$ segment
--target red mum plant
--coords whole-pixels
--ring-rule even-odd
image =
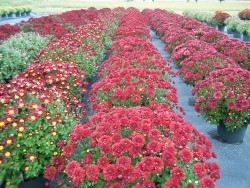
[[[62,149],[56,145],[57,143],[63,140],[67,141],[70,131],[76,124],[75,115],[71,114],[71,117],[65,110],[65,103],[54,100],[52,96],[47,95],[49,94],[44,93],[48,101],[45,104],[43,94],[38,95],[31,94],[34,92],[29,92],[22,88],[9,84],[1,85],[0,86],[0,132],[1,130],[0,139],[0,159],[4,159],[0,163],[0,181],[6,180],[6,187],[17,187],[22,180],[21,175],[22,175],[24,179],[28,179],[40,176],[44,173],[45,166],[53,157],[62,154]],[[55,125],[54,120],[58,120]]]
[[[232,17],[230,15],[224,12],[219,12],[221,13],[217,13],[213,18],[211,23],[215,25],[221,27],[219,26],[224,26],[225,25],[224,21],[230,17]]]
[[[185,82],[189,84],[194,85],[199,81],[205,79],[205,77],[209,75],[209,73],[216,69],[221,69],[231,67],[236,67],[236,69],[238,65],[233,60],[222,54],[215,51],[214,52],[214,48],[209,49],[208,47],[208,49],[196,52],[195,54],[186,59],[180,63],[181,68],[178,72],[178,74],[182,75]]]
[[[99,67],[99,76],[101,77],[105,77],[109,74],[119,69],[132,68],[138,68],[158,70],[163,70],[170,71],[170,68],[168,64],[167,60],[163,59],[161,55],[154,49],[150,50],[152,51],[145,51],[137,50],[132,52],[118,53],[114,54]]]
[[[41,61],[50,61],[52,60],[56,62],[63,62],[68,61],[72,62],[78,66],[83,72],[85,72],[88,78],[92,78],[95,74],[97,65],[104,55],[105,49],[105,45],[109,45],[111,39],[105,33],[101,25],[101,22],[93,22],[95,23],[90,23],[79,27],[75,33],[71,33],[63,36],[60,40],[55,42],[51,42],[47,47],[40,51],[38,55]]]
[[[20,31],[20,28],[19,27],[8,24],[3,24],[5,25],[1,25],[0,28],[0,42],[10,37],[10,36],[15,34]]]
[[[248,46],[243,42],[239,41],[241,40],[233,39],[226,38],[219,41],[219,42],[214,44],[214,46],[216,49],[218,51],[235,60],[235,62],[239,64],[242,68],[249,70],[250,70],[250,50]]]
[[[166,33],[162,39],[166,44],[165,50],[169,52],[171,54],[174,49],[174,48],[188,41],[196,39],[192,32],[187,32],[186,30],[182,29],[173,29]]]
[[[249,124],[250,118],[250,90],[249,92],[250,84],[250,72],[246,70],[239,68],[227,68],[219,70],[215,70],[208,76],[203,80],[197,83],[192,92],[195,96],[196,100],[195,109],[196,111],[201,113],[201,116],[212,123],[219,126],[223,123],[229,131],[234,131],[243,126]]]
[[[200,51],[206,50],[210,50],[212,52],[216,52],[216,51],[211,44],[198,40],[190,40],[192,41],[187,41],[187,42],[176,47],[173,51],[172,56],[171,54],[171,59],[174,60],[175,65],[179,68],[180,68],[180,62],[181,62],[186,58],[190,57]]]
[[[214,30],[206,32],[200,39],[202,41],[209,43],[214,44],[226,38],[228,38],[227,36],[219,31],[218,32],[215,28]]]
[[[146,107],[142,107],[126,108],[119,107],[111,109],[108,113],[100,112],[89,118],[89,122],[85,124],[81,124],[77,126],[72,130],[69,143],[76,146],[75,153],[69,156],[61,156],[65,159],[61,169],[57,165],[52,163],[46,167],[46,177],[50,180],[58,179],[58,185],[74,187],[86,186],[101,187],[152,187],[167,187],[175,185],[181,187],[186,187],[191,184],[196,185],[207,184],[208,178],[210,185],[214,185],[220,174],[220,167],[215,162],[204,162],[215,155],[211,150],[211,144],[207,138],[192,127],[190,123],[184,121],[182,117],[172,112],[168,112],[165,108],[159,108],[152,110]],[[198,165],[203,166],[198,169]],[[65,177],[60,181],[60,177]]]
[[[86,91],[86,87],[87,83],[86,76],[75,64],[71,62],[67,63],[57,63],[50,61],[37,64],[31,64],[26,70],[15,77],[11,82],[17,86],[25,88],[31,91],[38,92],[44,91],[52,93],[48,96],[44,96],[43,100],[49,100],[49,96],[53,93],[57,94],[57,98],[62,101],[63,101],[68,105],[75,105],[82,108],[81,98],[82,100],[82,94]]]
[[[122,69],[110,74],[104,79],[94,84],[90,92],[91,96],[89,101],[94,102],[92,106],[93,110],[106,110],[114,106],[124,106],[128,107],[139,106],[144,106],[153,105],[153,103],[165,103],[169,108],[173,108],[177,103],[178,101],[176,88],[173,87],[170,82],[163,78],[164,75],[160,71],[137,68],[132,69]]]
[[[123,37],[123,38],[113,43],[111,50],[112,54],[119,53],[132,52],[136,50],[145,51],[150,51],[155,48],[152,43],[149,42],[143,38],[139,37]]]

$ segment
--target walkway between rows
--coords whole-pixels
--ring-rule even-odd
[[[194,111],[194,107],[189,104],[189,98],[191,98],[191,87],[185,84],[180,77],[176,76],[173,80],[178,91],[179,105],[183,107],[186,113],[184,117],[187,121],[191,123],[197,130],[207,136],[211,142],[213,146],[212,150],[218,155],[218,159],[215,160],[221,166],[221,179],[217,181],[216,187],[221,188],[250,188],[250,171],[247,169],[250,169],[250,132],[249,128],[248,128],[244,142],[239,145],[235,145],[223,143],[218,140],[216,133],[216,126],[210,124],[204,120],[199,117],[199,114]],[[153,44],[158,50],[164,58],[169,59],[171,55],[164,51],[165,45],[156,34],[152,29],[150,32],[152,39]],[[177,71],[173,63],[170,63],[173,71]]]

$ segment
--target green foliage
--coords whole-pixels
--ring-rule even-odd
[[[231,17],[227,19],[226,19],[224,23],[226,24],[228,29],[230,29],[232,31],[236,31],[237,26],[238,26],[241,21],[238,17],[234,16],[235,17]]]
[[[250,21],[243,21],[239,22],[239,23],[236,28],[236,30],[242,33],[243,34],[245,34],[250,35]]]
[[[45,169],[45,165],[50,161],[53,156],[62,153],[61,149],[57,145],[58,141],[68,139],[68,135],[70,131],[77,123],[74,115],[70,116],[64,110],[64,105],[62,102],[54,101],[45,106],[40,99],[38,99],[35,95],[27,94],[23,99],[14,99],[5,106],[0,106],[0,116],[1,122],[7,125],[1,128],[0,143],[5,143],[7,138],[13,137],[14,139],[11,144],[5,144],[0,152],[0,156],[6,156],[6,152],[10,152],[9,156],[4,158],[4,160],[1,166],[0,177],[0,181],[4,180],[7,182],[6,187],[17,187],[18,183],[23,179],[19,176],[22,174],[24,179],[33,178],[43,174]],[[4,111],[8,108],[14,107],[19,101],[26,102],[28,104],[20,108],[16,112],[13,117],[13,122],[8,122],[3,118],[7,117]],[[43,113],[42,115],[34,115],[35,110],[30,107],[35,104]],[[60,116],[58,123],[52,126],[52,120],[59,117]],[[28,119],[26,114],[35,116],[37,120]],[[34,160],[31,160],[30,155],[34,155],[35,156]],[[25,129],[20,129],[20,126],[25,126]],[[24,119],[22,123],[19,122],[20,119]]]
[[[6,80],[11,79],[20,72],[24,71],[27,66],[34,60],[35,60],[37,52],[46,45],[49,41],[49,39],[34,33],[20,33],[14,36],[13,36],[4,42],[0,45],[0,62],[1,66],[0,75],[0,83],[4,83],[5,81]]]

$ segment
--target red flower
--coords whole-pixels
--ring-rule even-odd
[[[108,158],[104,157],[100,157],[97,162],[98,167],[101,169],[103,169],[107,167],[110,163]]]
[[[132,102],[136,104],[140,103],[141,99],[141,97],[137,95],[132,95],[132,99],[131,97]]]
[[[35,154],[30,154],[27,156],[27,160],[31,162],[33,162],[37,159],[37,155]]]
[[[109,188],[123,188],[123,186],[119,183],[115,183],[111,185],[110,184]]]
[[[71,177],[75,184],[78,185],[82,182],[80,181],[83,181],[85,177],[85,171],[80,167],[76,167],[73,171],[73,172],[70,177]]]
[[[72,156],[74,152],[74,148],[73,145],[67,145],[63,147],[63,155],[67,157],[68,157]]]
[[[98,178],[100,170],[98,166],[99,165],[89,165],[86,170],[86,176],[89,180],[94,181],[98,181]]]
[[[213,179],[206,177],[205,177],[201,179],[200,182],[200,188],[215,188],[215,183]]]
[[[171,179],[175,180],[175,181],[179,182],[183,181],[185,177],[185,173],[183,169],[179,167],[174,167],[171,171]]]
[[[4,111],[6,116],[8,116],[12,117],[18,112],[16,108],[8,107],[10,108],[6,108],[5,111]]]
[[[154,172],[158,173],[161,172],[164,167],[164,164],[162,159],[158,157],[153,157],[155,167],[154,168]]]
[[[89,153],[85,155],[82,162],[84,167],[88,166],[93,160],[93,155],[90,153]]]
[[[131,158],[126,156],[121,156],[123,157],[119,157],[116,162],[116,164],[120,171],[121,170],[125,170],[129,168],[131,163]]]
[[[111,148],[112,152],[111,150],[113,156],[118,157],[122,155],[123,153],[123,148],[122,148],[120,143],[115,143]]]
[[[221,91],[216,91],[213,96],[214,99],[216,100],[220,100],[222,98],[223,94],[222,95]]]
[[[151,140],[155,140],[159,139],[159,138],[161,135],[160,131],[156,129],[152,129],[150,130],[148,135]]]
[[[195,175],[200,178],[202,178],[206,176],[206,170],[204,166],[205,165],[199,164],[201,163],[196,163],[194,166],[193,170]]]
[[[111,181],[116,179],[118,175],[118,170],[116,166],[112,164],[110,164],[105,168],[103,170],[103,175],[105,180],[107,181]]]
[[[178,155],[182,161],[187,163],[191,161],[193,159],[193,155],[191,151],[186,148],[185,148],[181,150],[180,150],[178,154]]]
[[[52,162],[55,167],[59,167],[59,166],[64,164],[64,158],[60,156],[55,156],[57,157],[54,157]]]
[[[80,167],[80,164],[76,161],[70,161],[66,167],[65,171],[67,175],[71,176],[76,168]]]
[[[154,141],[149,142],[147,146],[146,147],[147,151],[152,154],[159,153],[161,150],[161,143],[158,142],[153,140]]]
[[[142,159],[140,163],[141,170],[144,172],[153,172],[155,164],[154,163],[154,158],[152,157],[146,157],[142,158]]]
[[[176,149],[170,146],[168,146],[168,147],[162,154],[162,158],[164,162],[164,164],[168,166],[169,167],[173,167],[176,163],[175,150]],[[170,148],[172,149],[169,149]]]
[[[5,145],[11,145],[15,143],[15,138],[16,137],[13,136],[5,138]]]
[[[147,180],[143,182],[143,187],[146,188],[156,188],[156,186],[154,182],[150,180]]]
[[[46,168],[45,175],[46,179],[51,180],[49,181],[54,181],[56,179],[57,171],[55,167],[50,166]]]
[[[170,179],[165,183],[164,188],[181,188],[181,185],[180,187],[179,182],[172,179]]]

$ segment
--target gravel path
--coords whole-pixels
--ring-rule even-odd
[[[250,160],[250,144],[249,146],[250,138],[250,128],[248,128],[244,141],[239,145],[228,144],[221,142],[217,137],[216,132],[216,126],[210,124],[204,120],[199,117],[199,114],[194,111],[194,107],[190,105],[188,101],[191,96],[191,88],[182,81],[180,77],[174,77],[175,86],[178,91],[179,105],[183,107],[186,113],[184,117],[187,121],[191,122],[194,127],[200,132],[207,136],[211,142],[213,146],[213,151],[215,151],[219,158],[215,161],[221,166],[221,179],[217,181],[216,187],[221,188],[250,188]],[[160,40],[158,36],[151,30],[150,34],[152,38],[152,42],[164,58],[168,59],[171,56],[166,52],[164,50],[165,44]],[[173,71],[177,71],[177,70],[172,62],[171,65]]]

